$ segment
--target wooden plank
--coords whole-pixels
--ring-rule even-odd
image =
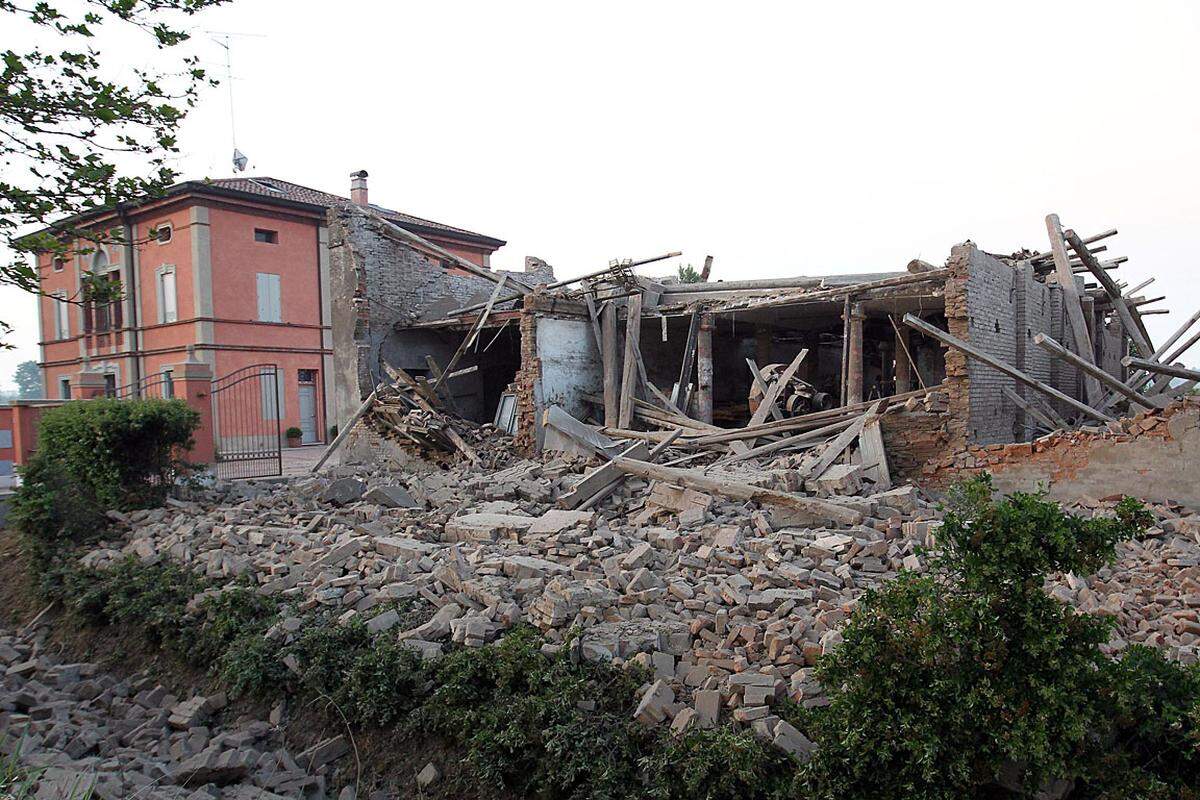
[[[1007,387],[1002,387],[1002,391],[1007,398],[1022,411],[1036,420],[1045,428],[1049,431],[1053,431],[1061,427],[1067,427],[1064,423],[1060,426],[1042,411]]]
[[[560,508],[574,509],[593,496],[603,488],[624,477],[623,473],[609,461],[585,474],[584,478],[558,499],[557,504]],[[620,453],[620,455],[648,461],[649,450],[644,442],[636,442]]]
[[[640,349],[640,334],[642,303],[641,294],[629,297],[626,314],[624,360],[620,394],[618,426],[624,428],[630,427],[633,415],[633,402],[636,397],[638,376],[637,365],[637,355]]]
[[[838,458],[847,447],[859,437],[867,421],[875,417],[883,401],[876,401],[864,414],[859,417],[845,430],[831,441],[816,459],[797,470],[801,478],[818,477]]]
[[[893,487],[885,448],[882,437],[881,422],[878,416],[874,416],[865,423],[859,437],[859,445],[862,455],[863,475],[874,483],[874,491],[886,491]]]
[[[713,358],[712,339],[713,317],[709,312],[701,312],[696,351],[697,365],[696,413],[698,419],[707,424],[713,424]]]
[[[757,387],[762,397],[760,404],[761,408],[762,402],[766,400],[768,393],[768,388],[764,383],[761,376],[761,371],[756,361],[751,358],[747,358],[746,362],[751,372],[753,385]],[[782,420],[785,418],[778,408],[777,403],[773,401],[770,405],[769,412],[773,419],[778,420]]]
[[[1154,403],[1146,397],[1134,391],[1096,365],[1089,363],[1068,350],[1055,340],[1045,334],[1039,334],[1034,337],[1034,343],[1055,357],[1063,360],[1095,378],[1111,390],[1116,392],[1132,402],[1142,406],[1147,409],[1155,407]]]
[[[903,319],[906,324],[937,340],[942,342],[1040,392],[1067,404],[1084,414],[1102,422],[1112,422],[1113,418],[1064,393],[1033,378],[1003,362],[983,352],[928,323],[908,312]]]
[[[805,432],[795,434],[757,447],[742,454],[723,459],[721,463],[733,463],[744,460],[757,457],[782,450],[813,446],[831,435],[839,433],[855,423],[853,419],[839,421]]]
[[[586,510],[593,507],[619,488],[626,476],[611,461],[600,469],[611,468],[613,476],[609,482],[596,490],[579,504],[579,510]],[[651,462],[669,446],[682,433],[682,429],[676,429],[668,437],[651,449],[645,460]],[[636,457],[627,451],[622,453],[621,457]]]
[[[349,435],[350,431],[359,420],[376,402],[380,390],[385,384],[381,383],[373,390],[340,430],[334,441],[330,443],[316,464],[310,469],[310,473],[317,473],[327,460],[342,444]]]
[[[377,216],[380,221],[384,223],[383,232],[393,238],[400,238],[411,244],[417,245],[453,263],[459,268],[473,275],[498,284],[511,277],[506,273],[499,276],[488,269],[479,266],[447,250],[391,221]],[[514,289],[523,295],[531,291],[531,287],[518,279],[512,278]]]
[[[1109,297],[1126,330],[1141,352],[1147,354],[1154,352],[1149,335],[1139,316],[1127,304],[1117,284],[1107,272],[1103,269],[1098,261],[1075,231],[1069,230],[1063,234],[1066,240]]]
[[[459,345],[446,367],[445,372],[449,373],[454,371],[460,358],[478,337],[489,315],[500,292],[505,285],[507,276],[503,276],[496,284],[488,302],[468,334]],[[440,389],[445,379],[445,374],[434,383],[434,391]]]
[[[1063,302],[1067,313],[1076,354],[1088,362],[1094,364],[1095,356],[1085,319],[1079,293],[1076,285],[1059,218],[1056,214],[1048,214],[1045,220],[1055,265],[1055,270],[1063,295]],[[1099,384],[1093,376],[1085,374],[1084,380],[1085,398],[1089,404],[1099,402],[1101,395]]]
[[[1179,365],[1158,363],[1144,359],[1128,356],[1121,361],[1124,366],[1143,370],[1157,374],[1188,380],[1200,381],[1200,371],[1185,368]]]
[[[385,370],[395,383],[407,385],[413,392],[413,399],[423,410],[437,414],[438,412],[421,393],[421,386],[416,379],[403,369],[384,364]],[[443,430],[446,436],[457,449],[474,464],[480,464],[481,460],[478,454],[458,433],[448,421]]]
[[[808,348],[802,348],[777,379],[770,385],[759,406],[745,427],[749,428],[762,424],[776,403],[780,394],[787,386],[793,378],[801,363],[808,354]],[[753,446],[755,440],[751,439],[747,443]]]
[[[687,387],[692,381],[695,364],[696,349],[700,323],[701,309],[698,307],[692,311],[690,319],[688,332],[684,347],[683,356],[678,381],[672,390],[671,399],[672,404],[679,408],[686,414],[687,406],[680,404],[680,400]]]
[[[606,302],[601,310],[602,346],[602,374],[604,421],[607,426],[617,426],[619,414],[618,368],[617,347],[617,311],[614,303]]]
[[[588,313],[591,324],[593,334],[598,353],[603,353],[603,337],[600,323],[594,299],[590,293],[584,293],[584,300]]]
[[[455,414],[459,413],[453,398],[453,393],[449,386],[442,385],[446,377],[437,362],[432,355],[426,354],[425,359],[430,372],[436,380],[435,387],[441,385],[440,397],[450,411]]]
[[[612,462],[624,472],[646,478],[658,480],[739,500],[745,500],[792,509],[810,515],[815,519],[830,523],[849,525],[861,524],[863,518],[861,514],[847,507],[800,495],[767,489],[738,481],[718,477],[695,470],[667,467],[618,456]]]

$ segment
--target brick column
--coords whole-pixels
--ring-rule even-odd
[[[210,394],[213,375],[209,364],[191,359],[171,366],[174,394],[175,398],[184,400],[188,406],[200,414],[201,424],[194,434],[194,444],[187,459],[194,463],[211,464],[215,462],[215,435]]]
[[[72,399],[81,400],[92,399],[105,396],[106,384],[105,375],[85,369],[75,374],[71,380],[71,389]]]

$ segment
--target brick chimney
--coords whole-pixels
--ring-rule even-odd
[[[350,196],[353,203],[364,206],[368,205],[368,193],[367,180],[368,174],[366,170],[360,170],[355,172],[351,173],[351,192]]]

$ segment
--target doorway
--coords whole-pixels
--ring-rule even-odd
[[[301,444],[314,444],[320,442],[317,415],[317,370],[301,369],[298,373],[298,381],[300,428],[302,432]]]

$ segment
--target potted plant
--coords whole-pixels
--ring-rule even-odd
[[[293,426],[288,428],[285,433],[288,447],[300,447],[303,434],[301,429]]]

